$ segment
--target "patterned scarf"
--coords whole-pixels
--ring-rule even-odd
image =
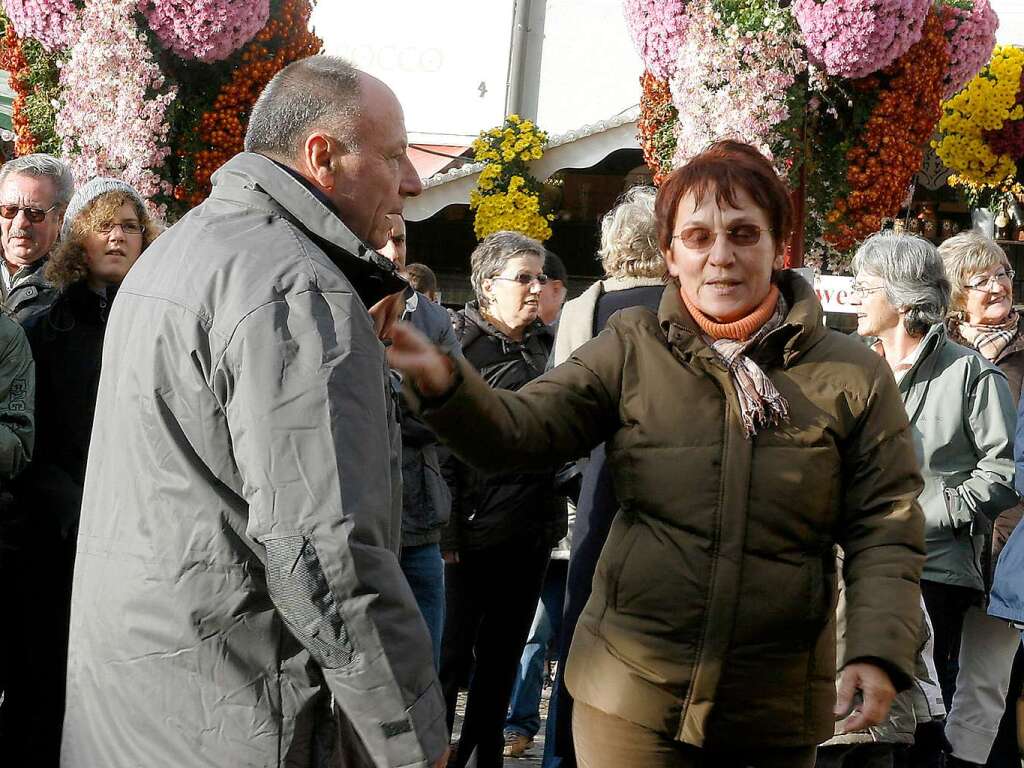
[[[765,324],[749,340],[717,339],[702,333],[703,338],[717,356],[727,367],[739,400],[742,420],[747,438],[752,438],[759,428],[776,426],[789,419],[788,403],[761,368],[747,356],[747,352],[755,348],[767,334],[781,326],[788,312],[786,302],[780,294],[774,312]]]
[[[954,341],[976,349],[989,361],[994,361],[1016,335],[1018,330],[1019,316],[1013,309],[1003,323],[997,324],[971,324],[962,313],[958,313],[950,318],[948,325],[949,332]]]

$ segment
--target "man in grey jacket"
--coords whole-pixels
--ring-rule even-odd
[[[441,765],[447,748],[444,705],[431,660],[429,635],[399,566],[400,510],[399,440],[379,329],[384,322],[366,309],[397,307],[403,285],[389,262],[371,249],[387,241],[388,217],[423,188],[406,154],[407,141],[400,104],[386,85],[333,57],[315,56],[287,66],[270,82],[253,109],[243,151],[215,174],[212,196],[159,238],[124,281],[110,315],[85,489],[75,575],[62,764],[68,768],[275,766],[279,768]]]

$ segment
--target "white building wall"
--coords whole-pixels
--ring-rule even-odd
[[[991,5],[1000,18],[1000,26],[997,32],[997,38],[1000,43],[1020,45],[1024,45],[1024,0],[990,0]]]
[[[328,53],[346,56],[357,66],[381,78],[394,89],[404,107],[411,142],[468,144],[480,131],[501,123],[505,111],[515,0],[446,0],[437,3],[418,0],[372,0],[362,3],[321,0],[315,7],[312,22]],[[620,0],[531,0],[521,110],[552,135],[612,117],[639,102],[641,64],[627,33]]]

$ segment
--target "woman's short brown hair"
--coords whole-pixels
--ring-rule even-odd
[[[789,239],[793,226],[794,212],[790,191],[769,162],[755,147],[732,140],[722,140],[715,143],[684,165],[674,170],[659,188],[655,208],[659,247],[664,252],[670,249],[677,209],[682,198],[691,192],[698,206],[709,191],[713,189],[717,203],[737,207],[736,190],[741,188],[767,213],[777,246],[784,243]]]
[[[84,245],[85,234],[96,232],[99,226],[114,219],[121,206],[127,203],[133,207],[144,229],[142,247],[143,252],[163,230],[163,226],[151,218],[143,207],[129,195],[118,191],[112,191],[98,196],[87,204],[72,222],[69,236],[58,244],[45,267],[45,277],[61,290],[86,277],[88,273]]]

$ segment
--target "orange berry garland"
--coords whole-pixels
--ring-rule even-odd
[[[30,78],[30,67],[22,49],[21,41],[15,32],[13,25],[8,22],[4,35],[0,40],[0,67],[10,74],[10,85],[15,94],[12,106],[12,127],[16,136],[15,151],[17,155],[29,154],[35,151],[38,146],[38,141],[32,132],[25,107],[27,98],[33,90]]]
[[[678,118],[678,112],[672,101],[672,97],[668,83],[660,80],[649,71],[645,71],[641,77],[642,95],[638,120],[638,135],[646,164],[652,170],[654,182],[657,186],[672,169],[672,161],[676,146],[674,128]]]
[[[846,154],[849,195],[835,202],[826,220],[834,226],[826,235],[826,240],[838,250],[845,251],[870,234],[878,230],[884,217],[896,215],[905,199],[909,183],[922,164],[924,151],[941,114],[942,84],[950,56],[940,17],[932,9],[926,20],[922,39],[887,69],[854,83],[856,90],[864,92],[878,92],[877,101],[859,139]]]
[[[228,160],[243,149],[243,142],[249,113],[259,94],[274,75],[290,62],[318,53],[323,45],[321,39],[307,29],[312,8],[308,0],[283,0],[280,9],[242,51],[240,63],[216,97],[210,110],[201,117],[197,127],[198,138],[206,148],[195,152],[194,186],[191,192],[180,184],[175,190],[175,198],[195,206],[210,193],[212,174]]]

